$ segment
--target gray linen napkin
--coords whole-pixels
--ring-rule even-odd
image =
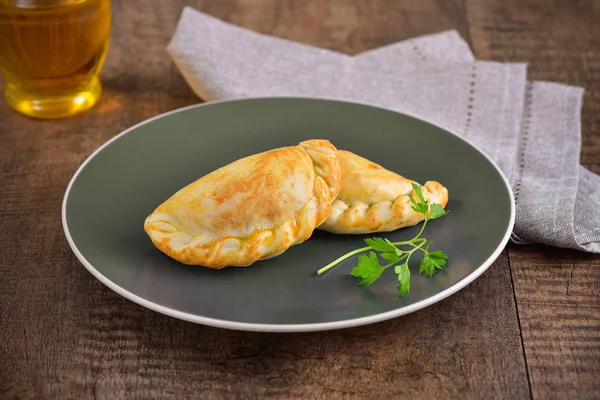
[[[508,177],[515,193],[517,215],[512,240],[518,243],[534,242],[600,253],[600,178],[579,165],[581,89],[547,82],[526,82],[526,64],[475,61],[467,43],[454,31],[438,33],[393,44],[352,56],[254,32],[232,25],[189,8],[185,8],[167,51],[194,92],[205,101],[272,96],[326,97],[363,102],[416,115],[440,125],[466,138],[495,160]]]

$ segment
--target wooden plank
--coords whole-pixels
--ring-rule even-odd
[[[451,29],[456,29],[466,37],[467,31],[462,0],[398,0],[330,0],[326,1],[278,0],[268,0],[198,1],[190,2],[198,9],[229,22],[263,33],[270,34],[308,44],[352,54],[413,37]]]
[[[510,260],[527,360],[534,398],[546,399],[557,398],[577,398],[596,399],[600,397],[600,313],[600,257],[579,252],[535,247],[512,248],[510,252]]]
[[[540,399],[563,398],[600,398],[600,257],[569,250],[552,249],[540,246],[518,247],[509,247],[510,261],[533,396]],[[600,9],[594,1],[579,1],[575,2],[530,0],[526,2],[487,1],[468,1],[467,10],[475,53],[480,58],[511,61],[528,62],[530,79],[540,79],[581,86],[586,89],[582,117],[583,143],[581,157],[582,163],[596,173],[600,172],[600,40]]]

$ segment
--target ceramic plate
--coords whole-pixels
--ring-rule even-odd
[[[486,270],[499,255],[507,242],[514,223],[514,200],[506,179],[492,161],[470,144],[447,130],[413,117],[367,105],[323,99],[289,98],[267,98],[206,103],[174,111],[148,120],[123,132],[102,146],[81,165],[66,190],[62,213],[64,231],[72,250],[84,266],[103,283],[121,295],[143,306],[180,319],[223,328],[259,331],[309,331],[335,329],[368,324],[400,316],[433,304],[463,288]],[[155,208],[179,189],[212,171],[242,157],[313,138],[329,139],[337,148],[353,151],[404,176],[422,183],[428,180],[437,180],[449,189],[448,215],[428,224],[424,235],[450,256],[447,267],[430,278],[418,275],[418,257],[411,266],[412,276],[410,294],[398,299],[393,270],[387,270],[378,282],[368,288],[358,287],[349,273],[357,258],[351,258],[324,275],[315,275],[319,268],[352,249],[363,246],[364,236],[337,235],[316,231],[310,239],[279,256],[247,267],[216,270],[179,264],[156,249],[143,229],[144,220]],[[414,227],[379,235],[394,241],[411,239],[419,229]]]

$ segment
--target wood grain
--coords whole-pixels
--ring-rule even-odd
[[[552,249],[540,246],[530,247],[512,247],[508,249],[533,397],[541,399],[564,398],[600,398],[600,282],[600,257],[572,251]],[[600,7],[598,2],[592,1],[530,0],[519,2],[469,1],[467,9],[472,44],[476,57],[504,61],[528,62],[528,79],[545,80],[585,87],[582,115],[582,143],[581,162],[597,173],[600,169],[600,33]]]
[[[534,397],[542,399],[559,398],[579,398],[596,399],[600,398],[600,389],[598,381],[600,374],[600,258],[579,252],[537,247],[511,248],[510,259],[528,366]]]
[[[104,94],[99,104],[89,112],[61,121],[36,121],[17,115],[0,102],[0,398],[345,398],[530,398],[598,398],[600,354],[599,322],[599,257],[558,249],[512,246],[476,282],[437,305],[399,319],[365,327],[325,333],[283,335],[236,332],[205,327],[163,316],[127,301],[99,283],[75,260],[64,238],[60,221],[60,206],[66,185],[79,164],[97,147],[123,129],[162,112],[198,102],[168,58],[165,49],[184,5],[190,5],[220,18],[252,29],[352,54],[414,36],[455,28],[469,40],[478,58],[529,62],[532,77],[582,85],[587,89],[583,113],[583,162],[598,173],[600,162],[600,64],[598,24],[600,8],[594,1],[564,1],[356,0],[239,0],[207,1],[131,0],[113,2],[113,29],[111,46],[103,74]]]

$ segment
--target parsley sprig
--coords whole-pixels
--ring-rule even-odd
[[[417,201],[411,196],[411,208],[415,211],[424,215],[424,221],[420,231],[414,238],[406,241],[392,242],[385,238],[374,237],[365,239],[366,247],[359,248],[347,253],[328,264],[317,271],[319,276],[343,261],[355,255],[369,251],[369,254],[361,254],[358,258],[358,263],[351,271],[351,275],[361,279],[357,285],[364,286],[369,286],[379,279],[385,269],[393,267],[398,281],[398,297],[402,297],[410,291],[410,279],[411,275],[408,264],[411,257],[416,251],[424,254],[420,264],[419,273],[431,277],[435,271],[445,267],[448,257],[442,250],[429,251],[432,242],[421,236],[428,222],[448,214],[441,205],[434,203],[430,205],[424,197],[420,186],[413,182],[412,186],[420,201]],[[382,265],[379,257],[387,261]]]

